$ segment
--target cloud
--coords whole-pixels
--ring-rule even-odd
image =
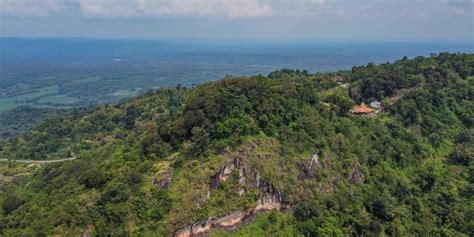
[[[273,13],[271,5],[262,3],[258,0],[78,0],[79,7],[82,14],[87,17],[111,18],[116,17],[146,17],[169,16],[185,16],[192,17],[215,16],[221,16],[233,18],[250,17],[260,17],[269,16]]]
[[[0,14],[11,15],[34,16],[46,16],[52,13],[61,11],[63,8],[63,2],[56,0],[0,0]]]
[[[94,18],[128,18],[149,17],[172,16],[197,17],[217,16],[233,18],[256,17],[263,17],[272,15],[273,11],[272,7],[270,3],[264,3],[259,0],[0,0],[0,14],[4,15],[23,16],[47,16],[53,14],[63,14],[69,10],[77,11],[85,17]],[[322,1],[320,0],[311,0],[314,1]]]
[[[447,0],[448,8],[449,11],[456,14],[473,14],[474,8],[474,0]]]
[[[286,9],[281,11],[281,15],[290,16],[310,16],[316,14],[317,14],[322,10],[324,5],[328,5],[326,0],[295,0],[293,4],[289,4],[289,6],[286,6]]]
[[[474,0],[438,0],[434,1],[428,0],[405,1],[385,0],[337,1],[329,0],[0,0],[0,15],[41,17],[41,16],[74,14],[88,18],[133,18],[186,17],[190,18],[211,17],[220,17],[233,19],[267,17],[316,17],[327,19],[332,17],[341,18],[357,18],[372,19],[386,16],[401,15],[409,16],[420,15],[432,16],[441,12],[451,15],[465,15],[473,14]]]

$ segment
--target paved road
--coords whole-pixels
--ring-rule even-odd
[[[9,162],[7,161],[22,163],[40,164],[49,163],[54,163],[67,161],[76,159],[74,158],[76,157],[72,157],[70,158],[61,159],[55,160],[16,160],[0,159],[0,162]]]

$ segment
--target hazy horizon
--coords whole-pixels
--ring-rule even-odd
[[[401,1],[387,0],[375,1],[371,0],[351,1],[313,0],[284,1],[280,0],[124,0],[36,0],[0,0],[0,37],[68,37],[138,39],[232,39],[236,40],[253,39],[344,41],[404,41],[473,42],[473,0],[437,0]]]
[[[223,42],[225,43],[230,42],[272,42],[295,43],[427,43],[449,43],[472,44],[474,48],[474,43],[469,39],[359,39],[331,38],[241,38],[243,39],[235,38],[210,38],[202,37],[204,38],[181,37],[123,37],[79,36],[51,36],[47,35],[41,36],[26,36],[2,35],[0,38],[6,39],[10,38],[15,39],[57,39],[74,40],[74,39],[81,40],[102,40],[145,41],[192,41],[201,42],[205,41],[218,43]]]

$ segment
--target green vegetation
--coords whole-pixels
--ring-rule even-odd
[[[111,94],[114,96],[127,98],[133,96],[134,96],[139,92],[139,88],[138,90],[136,89],[125,89],[116,91],[115,92]]]
[[[305,71],[282,70],[271,73],[268,77],[228,78],[189,89],[180,87],[155,90],[116,105],[102,105],[91,111],[74,111],[54,116],[23,135],[0,142],[0,156],[12,159],[61,159],[75,155],[75,160],[27,168],[23,165],[2,163],[9,167],[0,191],[1,214],[0,233],[5,236],[43,234],[79,235],[83,233],[118,235],[170,235],[183,226],[210,218],[220,217],[239,210],[246,210],[255,206],[265,184],[281,196],[287,211],[262,213],[252,223],[232,232],[213,230],[212,236],[282,235],[291,236],[393,235],[400,236],[423,235],[472,236],[474,228],[473,174],[474,170],[474,54],[442,54],[403,60],[387,64],[356,67],[347,72],[309,74]],[[368,103],[374,99],[385,102],[383,111],[371,116],[357,116],[348,112],[353,105],[362,102]],[[235,162],[226,179],[216,179],[228,162]],[[334,79],[338,74],[351,84],[347,89],[340,86]],[[13,183],[13,176],[27,172],[25,178]]]
[[[33,90],[29,93],[17,95],[9,97],[0,98],[0,112],[4,112],[22,106],[33,106],[39,108],[66,108],[72,106],[77,106],[79,101],[77,97],[70,97],[64,94],[59,93],[59,88],[56,84],[55,86],[40,87],[40,88]]]
[[[16,136],[30,129],[44,121],[47,117],[63,111],[58,110],[48,109],[43,109],[35,108],[27,106],[21,106],[11,110],[0,113],[0,139],[12,137]]]
[[[211,237],[228,236],[234,237],[243,236],[290,236],[301,235],[295,227],[296,219],[294,216],[288,213],[282,213],[275,211],[268,213],[263,213],[256,218],[251,225],[245,226],[238,230],[233,232],[218,230],[215,231],[210,234]]]
[[[78,102],[77,98],[71,97],[61,94],[57,95],[55,95],[43,97],[42,96],[39,100],[39,104],[54,105],[73,105]]]
[[[18,106],[25,105],[32,103],[42,97],[52,94],[58,93],[58,87],[56,86],[49,86],[45,87],[42,87],[32,91],[29,93],[18,95],[12,97],[4,98],[0,98],[0,112],[12,109]]]
[[[75,85],[83,83],[91,83],[99,81],[102,78],[98,76],[92,76],[90,77],[86,77],[81,79],[73,80],[73,81],[66,83],[69,85]]]

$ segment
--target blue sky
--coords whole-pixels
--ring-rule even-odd
[[[461,41],[468,42],[473,40],[474,0],[298,0],[0,0],[0,36],[52,37],[160,38],[255,39],[310,39],[333,40],[356,40]]]

